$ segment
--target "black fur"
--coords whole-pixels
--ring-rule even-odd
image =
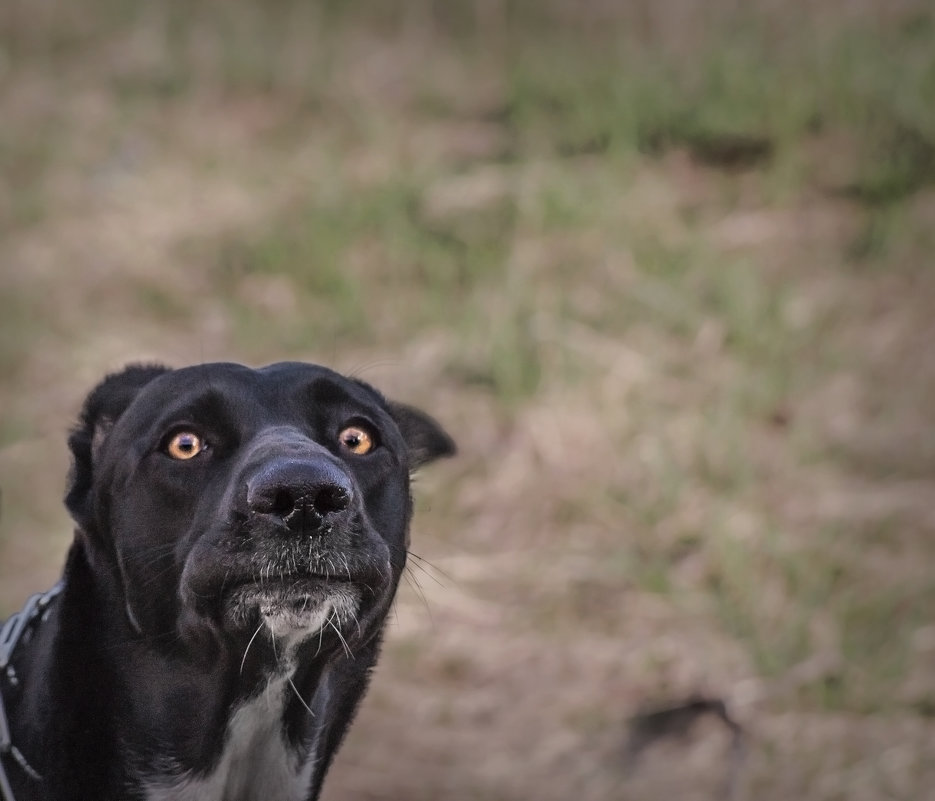
[[[64,589],[45,620],[14,651],[17,685],[0,677],[15,746],[44,778],[37,782],[8,757],[3,760],[18,801],[113,801],[142,798],[150,783],[169,776],[205,775],[219,762],[232,712],[264,688],[272,674],[287,672],[297,691],[284,705],[280,731],[297,759],[316,759],[303,798],[317,799],[324,776],[362,697],[378,655],[383,624],[405,564],[410,514],[409,471],[454,451],[454,443],[435,421],[416,409],[389,402],[368,386],[312,364],[283,363],[256,370],[232,364],[209,364],[174,371],[160,366],[132,366],[105,379],[89,396],[69,440],[74,463],[65,502],[78,525],[64,571]],[[318,602],[355,609],[300,644],[286,668],[279,630],[310,618]],[[173,459],[168,444],[179,430],[197,433],[208,447],[189,460]],[[352,453],[337,435],[350,424],[371,433],[375,447],[367,454]]]

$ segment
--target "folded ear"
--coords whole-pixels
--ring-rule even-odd
[[[456,452],[456,446],[453,440],[444,430],[439,423],[422,411],[410,406],[394,402],[389,402],[390,413],[397,424],[408,447],[410,469],[414,470],[422,465],[442,457],[453,456]]]
[[[68,441],[73,461],[64,503],[79,526],[86,528],[90,520],[91,510],[90,498],[96,462],[102,446],[114,424],[145,385],[163,373],[169,372],[169,368],[158,365],[129,365],[121,372],[108,375],[87,397],[77,423],[72,431]]]

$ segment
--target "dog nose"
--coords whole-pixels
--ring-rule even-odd
[[[348,475],[337,466],[324,459],[309,460],[289,459],[280,459],[267,464],[247,482],[247,505],[250,512],[280,518],[294,533],[305,533],[317,531],[329,525],[329,519],[348,508],[353,498],[353,489]]]

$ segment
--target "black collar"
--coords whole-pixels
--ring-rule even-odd
[[[30,778],[36,781],[42,781],[41,775],[35,771],[12,741],[10,727],[3,701],[2,684],[4,679],[14,688],[20,684],[11,660],[14,650],[23,637],[47,618],[50,604],[62,591],[62,584],[58,583],[45,593],[36,594],[30,597],[21,611],[14,614],[5,622],[0,632],[0,798],[4,801],[15,801],[3,762],[3,757],[10,756]]]

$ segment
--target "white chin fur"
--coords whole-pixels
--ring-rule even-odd
[[[358,608],[358,591],[352,587],[343,587],[329,592],[323,597],[317,593],[313,596],[291,598],[284,602],[278,598],[263,599],[259,605],[261,616],[266,626],[274,638],[294,644],[314,635],[331,625],[338,629],[345,623],[355,618]]]

